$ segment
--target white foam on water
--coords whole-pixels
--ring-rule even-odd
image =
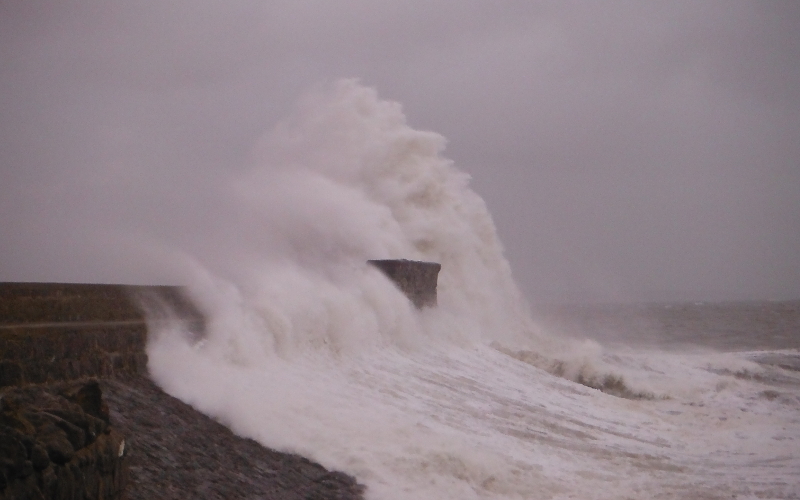
[[[219,189],[241,212],[225,231],[210,227],[208,238],[241,233],[241,238],[216,238],[214,253],[182,247],[180,259],[193,297],[209,319],[202,339],[175,324],[157,324],[148,346],[151,375],[165,390],[264,445],[298,453],[355,476],[366,485],[368,499],[565,498],[789,498],[799,495],[800,385],[789,373],[781,379],[743,354],[684,354],[628,350],[604,351],[597,343],[568,341],[542,333],[528,316],[484,202],[469,188],[467,176],[441,155],[445,143],[441,135],[410,129],[398,104],[379,100],[375,91],[349,79],[315,90],[300,103],[295,114],[266,135],[254,152],[252,170]],[[366,259],[403,258],[441,262],[437,308],[418,310]],[[602,386],[610,376],[623,378],[630,395],[653,395],[648,399],[625,399],[586,386]]]

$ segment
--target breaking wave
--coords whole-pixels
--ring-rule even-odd
[[[731,481],[744,462],[735,457],[737,448],[716,433],[703,438],[716,452],[710,456],[679,428],[691,416],[718,425],[728,402],[716,410],[686,411],[686,401],[713,407],[718,397],[739,401],[754,382],[725,375],[760,366],[743,358],[716,360],[718,371],[709,371],[706,358],[607,353],[596,342],[567,340],[546,334],[534,322],[514,281],[486,204],[469,186],[469,177],[442,154],[446,141],[438,134],[409,128],[399,104],[378,99],[376,91],[349,79],[318,88],[302,99],[293,115],[270,131],[254,149],[249,171],[219,188],[219,196],[236,209],[224,228],[209,227],[205,246],[174,249],[174,263],[183,269],[192,297],[208,320],[201,336],[177,322],[155,324],[148,348],[152,376],[166,390],[265,445],[300,453],[354,475],[368,486],[368,498],[616,498],[623,496],[714,495],[722,484],[735,493],[752,486]],[[441,262],[437,307],[419,310],[367,260],[399,258]],[[797,458],[778,458],[779,468],[762,467],[759,482],[788,491],[784,477],[799,470]],[[783,415],[774,405],[797,407],[800,400],[766,396],[757,400],[774,424]],[[612,483],[613,490],[597,489]]]

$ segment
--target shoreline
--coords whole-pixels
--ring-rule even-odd
[[[124,436],[130,467],[124,498],[134,500],[199,498],[210,499],[264,498],[278,500],[362,500],[364,489],[354,478],[341,472],[331,471],[301,456],[269,449],[252,440],[237,436],[228,428],[161,390],[147,375],[146,339],[148,334],[144,306],[149,305],[169,308],[202,332],[204,319],[180,287],[53,283],[0,283],[0,401],[4,393],[18,389],[49,390],[64,383],[97,380],[109,410],[111,426]],[[5,486],[0,482],[0,498],[4,498]],[[0,419],[0,432],[5,424]]]
[[[146,376],[135,376],[124,379],[100,379],[104,398],[109,408],[112,423],[126,438],[130,462],[129,483],[126,492],[128,500],[201,498],[206,499],[263,498],[278,500],[362,500],[364,489],[353,477],[341,472],[327,470],[322,466],[298,455],[271,450],[251,439],[238,436],[225,426],[164,392]]]

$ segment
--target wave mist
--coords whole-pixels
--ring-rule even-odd
[[[466,498],[485,495],[529,497],[558,487],[535,467],[508,453],[502,439],[488,439],[482,449],[469,442],[484,415],[468,401],[498,392],[480,384],[517,384],[527,392],[533,379],[555,379],[540,368],[580,382],[612,380],[603,373],[599,345],[570,343],[539,333],[517,288],[485,202],[469,188],[469,177],[442,154],[446,141],[438,134],[409,127],[399,104],[379,99],[375,91],[352,80],[342,80],[305,95],[293,115],[266,134],[254,149],[248,172],[233,177],[217,191],[231,215],[221,227],[210,226],[198,245],[173,247],[173,261],[183,269],[193,298],[209,320],[201,336],[176,323],[155,322],[148,350],[152,375],[164,389],[229,425],[234,431],[270,446],[304,454],[357,476],[377,498]],[[437,307],[418,310],[367,260],[401,258],[441,263]],[[613,379],[615,389],[627,389],[621,379]],[[447,417],[454,411],[468,413],[459,417]]]

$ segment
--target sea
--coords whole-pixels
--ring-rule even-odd
[[[470,188],[469,177],[444,156],[445,141],[439,134],[410,128],[399,104],[381,99],[376,91],[354,80],[341,80],[309,92],[288,118],[266,133],[254,148],[250,166],[220,190],[238,214],[221,228],[209,227],[205,244],[175,245],[170,254],[207,321],[202,331],[164,309],[150,304],[149,371],[159,386],[242,435],[272,448],[297,453],[354,476],[366,487],[366,499],[800,499],[800,301],[530,305],[519,291],[485,202]],[[439,262],[438,306],[417,309],[368,259],[392,258]]]

